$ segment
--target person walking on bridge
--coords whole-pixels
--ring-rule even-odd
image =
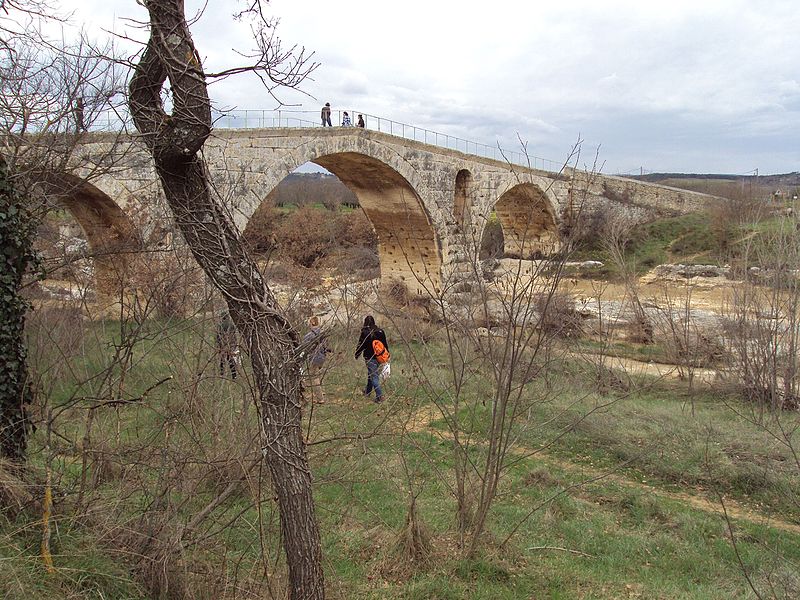
[[[326,102],[324,106],[322,107],[321,112],[322,125],[323,127],[327,126],[332,127],[331,116],[331,112],[330,103]]]
[[[352,123],[349,114],[345,111],[343,114],[342,123],[342,127],[351,127]]]
[[[388,352],[388,345],[384,331],[380,328],[376,326],[373,315],[367,315],[364,320],[364,324],[361,330],[359,340],[356,347],[355,358],[358,359],[359,355],[363,355],[367,369],[367,383],[363,393],[367,398],[374,389],[375,393],[375,403],[381,403],[384,398],[380,384],[379,369],[380,365],[375,353],[375,347],[373,342],[377,340],[382,344],[386,352]]]

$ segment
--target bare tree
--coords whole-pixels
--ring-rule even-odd
[[[25,406],[31,401],[23,336],[25,315],[28,305],[21,295],[24,277],[36,261],[33,245],[37,222],[53,207],[53,196],[70,194],[70,186],[61,175],[82,166],[90,180],[96,173],[96,166],[76,158],[75,148],[81,143],[75,116],[76,100],[83,99],[82,131],[108,106],[120,84],[119,72],[106,57],[112,53],[112,47],[96,48],[82,35],[76,43],[57,45],[49,42],[31,22],[52,16],[46,2],[5,2],[0,4],[0,162],[2,166],[2,228],[0,240],[4,249],[3,288],[0,320],[3,324],[0,346],[1,362],[7,366],[0,375],[0,453],[18,463],[24,459],[27,433],[31,424],[26,419]]]
[[[634,265],[630,261],[627,255],[627,247],[630,240],[630,234],[634,224],[631,219],[620,214],[615,218],[607,221],[602,243],[622,278],[626,293],[634,316],[632,336],[635,341],[647,344],[652,344],[654,340],[654,328],[644,309],[639,296],[638,285],[638,279]]]
[[[223,295],[236,326],[244,338],[251,358],[259,405],[262,412],[263,446],[279,506],[283,539],[289,571],[290,599],[325,598],[320,539],[312,494],[311,475],[302,434],[300,406],[302,389],[297,333],[285,316],[248,252],[232,220],[212,190],[201,150],[212,129],[211,106],[204,72],[188,28],[182,0],[144,0],[149,16],[150,37],[130,82],[130,107],[135,123],[153,157],[172,214],[196,260]],[[262,54],[257,59],[255,71],[275,85],[297,85],[308,72],[302,53],[296,57],[274,52],[276,45],[262,35]],[[174,104],[170,115],[165,111],[161,92],[168,81]],[[220,75],[242,71],[234,68]],[[260,12],[260,2],[254,5]]]
[[[416,383],[433,404],[447,427],[443,435],[451,442],[453,454],[453,473],[444,478],[456,503],[455,514],[460,540],[465,556],[475,556],[490,525],[490,516],[502,482],[511,466],[539,451],[520,449],[519,440],[537,429],[536,408],[552,402],[557,391],[549,382],[554,365],[565,358],[566,348],[558,342],[577,334],[578,319],[571,299],[559,291],[565,261],[572,248],[571,239],[566,239],[542,248],[548,260],[526,260],[520,257],[500,260],[490,274],[481,260],[481,220],[489,221],[489,213],[472,215],[472,225],[464,236],[464,249],[471,272],[468,291],[463,291],[459,281],[444,281],[442,294],[429,289],[423,300],[415,298],[411,304],[425,304],[424,309],[440,327],[439,336],[444,338],[446,351],[443,372],[435,366],[441,359],[430,353],[431,348],[424,343],[411,345],[411,340],[425,337],[412,320],[403,320],[408,308],[397,314],[394,328],[408,345]],[[531,218],[520,236],[521,248],[547,236]],[[409,510],[409,521],[415,521],[413,501]],[[526,183],[525,174],[516,173],[518,183]]]
[[[782,219],[768,230],[743,241],[742,270],[747,280],[733,289],[728,316],[728,343],[734,371],[739,380],[745,397],[762,416],[765,410],[772,411],[797,408],[800,404],[800,273],[797,268],[800,260],[800,240],[798,219],[794,215]]]

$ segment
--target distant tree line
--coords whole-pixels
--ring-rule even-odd
[[[271,195],[273,207],[282,207],[293,205],[299,207],[309,204],[321,204],[330,210],[337,210],[342,207],[357,208],[359,205],[356,197],[339,179],[332,175],[322,174],[307,174],[293,173],[281,182]]]

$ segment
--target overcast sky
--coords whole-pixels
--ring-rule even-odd
[[[800,170],[800,6],[796,0],[558,0],[495,0],[488,2],[445,0],[337,0],[271,0],[268,10],[281,21],[277,30],[285,46],[297,44],[312,52],[320,65],[303,87],[308,96],[282,93],[282,101],[316,111],[327,100],[336,109],[368,113],[473,140],[518,149],[517,135],[526,141],[531,155],[562,161],[578,137],[584,141],[582,162],[592,164],[597,146],[604,172],[670,171],[744,173],[757,168],[761,174]],[[249,51],[248,26],[230,18],[240,4],[234,0],[211,0],[202,17],[191,29],[206,70],[213,71],[241,63],[234,51]],[[146,11],[133,0],[61,0],[96,38],[106,30],[145,40],[130,19],[146,20]],[[253,77],[216,82],[209,90],[218,107],[248,109],[274,108],[276,104]],[[194,13],[203,3],[186,0],[187,12]]]

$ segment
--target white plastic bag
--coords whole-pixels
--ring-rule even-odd
[[[391,376],[391,370],[390,363],[386,361],[382,366],[379,372],[379,378],[381,382],[387,379]]]

